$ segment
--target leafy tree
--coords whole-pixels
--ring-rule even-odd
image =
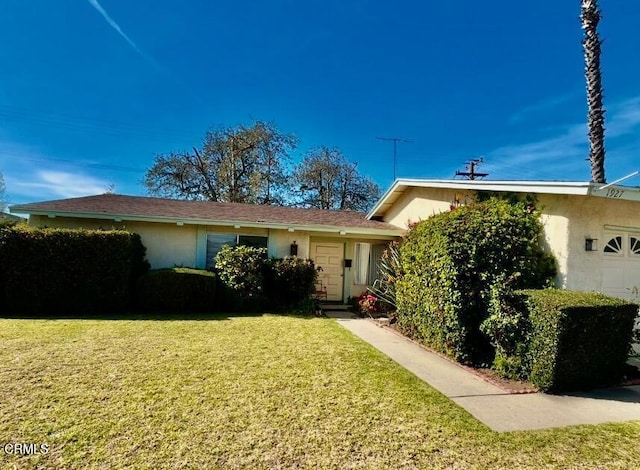
[[[299,187],[299,196],[296,204],[302,207],[325,209],[333,209],[366,211],[380,197],[380,187],[369,178],[361,175],[357,170],[357,164],[349,162],[337,148],[330,149],[324,146],[309,151],[302,161],[295,169],[293,175],[294,184]]]
[[[147,171],[144,182],[150,194],[165,197],[184,199],[280,205],[284,203],[284,196],[287,180],[285,175],[283,162],[297,145],[297,139],[294,135],[281,133],[274,124],[257,121],[250,126],[223,127],[209,130],[206,135],[201,149],[193,148],[193,152],[173,152],[156,156],[153,166]]]
[[[604,117],[602,77],[600,60],[601,54],[601,41],[598,34],[597,28],[601,18],[601,14],[596,0],[582,0],[581,13],[582,28],[584,32],[583,46],[585,59],[585,70],[588,105],[588,131],[590,146],[591,180],[597,183],[606,183],[604,164],[605,160],[604,131]]]

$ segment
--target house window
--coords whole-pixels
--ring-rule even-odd
[[[379,265],[386,245],[372,245],[368,243],[355,243],[354,262],[354,285],[372,285],[375,279],[377,279],[379,271]]]
[[[371,249],[370,260],[369,272],[368,277],[368,284],[373,285],[374,281],[379,278],[380,265],[384,251],[387,249],[387,245],[373,245]]]
[[[237,245],[241,245],[258,248],[267,248],[268,244],[268,237],[264,236],[253,236],[239,235]]]
[[[206,268],[211,269],[215,267],[215,257],[225,244],[226,245],[232,246],[243,245],[253,247],[262,247],[266,248],[268,243],[268,237],[264,236],[254,236],[231,234],[208,234],[207,239]]]
[[[354,254],[354,285],[366,285],[368,280],[369,266],[371,246],[369,243],[355,243]]]

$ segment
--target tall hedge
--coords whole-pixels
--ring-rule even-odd
[[[99,231],[56,229],[34,229],[22,226],[0,230],[0,307],[4,313],[31,315],[86,315],[106,313],[123,313],[131,308],[134,295],[135,280],[149,268],[144,258],[145,249],[138,235],[123,231]]]
[[[521,293],[526,299],[527,312],[532,328],[528,350],[531,363],[530,381],[543,390],[558,391],[576,390],[607,386],[619,383],[623,376],[632,336],[632,332],[639,305],[596,293],[584,293],[549,289],[540,291],[528,290]]]
[[[400,249],[400,261],[404,275],[398,280],[396,288],[399,327],[407,334],[465,363],[480,364],[490,362],[493,356],[493,349],[479,327],[487,314],[491,286],[498,282],[508,282],[515,288],[538,288],[549,283],[555,275],[555,259],[541,248],[542,225],[539,220],[539,212],[533,210],[529,202],[516,202],[491,198],[487,201],[477,202],[435,215],[411,227]]]
[[[295,257],[288,257],[279,259],[270,259],[267,265],[267,269],[265,275],[265,292],[271,306],[278,308],[284,308],[294,306],[305,300],[310,298],[314,291],[318,273],[315,267],[314,260]]]
[[[137,281],[136,305],[139,310],[148,313],[160,313],[164,314],[183,313],[208,313],[216,311],[217,306],[216,299],[216,275],[209,271],[186,268],[168,268],[164,269],[151,270]]]

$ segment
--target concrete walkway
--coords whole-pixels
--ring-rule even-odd
[[[568,395],[550,395],[541,393],[521,394],[509,394],[459,366],[380,326],[369,320],[358,318],[347,312],[329,312],[325,313],[352,333],[373,346],[441,392],[490,428],[499,432],[541,429],[573,425],[640,420],[640,386],[622,387]]]

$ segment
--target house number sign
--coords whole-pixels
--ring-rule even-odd
[[[607,189],[605,197],[612,198],[621,198],[624,193],[624,190],[622,190],[614,188],[610,188],[608,189]]]

